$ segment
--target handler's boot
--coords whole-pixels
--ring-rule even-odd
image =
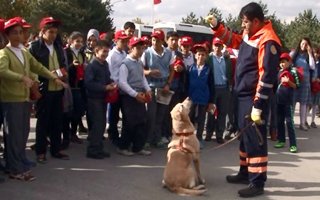
[[[249,182],[248,177],[242,174],[239,173],[235,175],[228,175],[227,174],[226,179],[228,183],[241,184],[249,184]]]
[[[246,188],[242,189],[238,191],[239,196],[242,197],[248,198],[250,197],[254,197],[260,195],[262,195],[264,192],[264,187],[259,187],[252,184],[251,184]]]

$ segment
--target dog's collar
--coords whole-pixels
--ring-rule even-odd
[[[188,132],[186,133],[175,133],[175,135],[180,136],[189,136],[195,134],[192,132]]]

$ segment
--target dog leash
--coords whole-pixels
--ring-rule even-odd
[[[263,137],[257,125],[254,121],[252,121],[250,116],[249,115],[245,116],[245,120],[246,119],[250,122],[241,130],[236,132],[236,136],[233,138],[224,143],[219,145],[215,147],[208,148],[205,150],[209,149],[213,149],[212,148],[215,150],[219,149],[231,143],[235,140],[239,138],[245,131],[245,130],[251,126],[254,126],[256,131],[259,142],[259,145],[262,146],[264,142]],[[265,123],[263,120],[262,123]]]

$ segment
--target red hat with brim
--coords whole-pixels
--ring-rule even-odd
[[[195,53],[200,50],[208,52],[208,48],[206,44],[203,43],[199,44],[200,43],[196,44],[192,47],[192,51]]]
[[[115,41],[116,40],[123,39],[129,39],[130,37],[122,30],[120,30],[116,32],[114,36]]]
[[[18,21],[19,21],[23,28],[30,28],[33,26],[31,24],[27,23],[27,22],[24,18],[20,17],[14,17],[13,19],[17,20]]]
[[[219,38],[215,37],[212,42],[213,45],[223,45],[223,43]]]
[[[102,34],[101,32],[99,36],[100,40],[105,40],[107,36],[107,33],[106,32],[102,32]]]
[[[188,36],[183,36],[180,40],[180,45],[187,45],[192,46],[193,42],[192,38]]]
[[[4,31],[5,21],[4,19],[0,19],[0,32],[3,32]]]
[[[50,24],[54,24],[59,25],[61,24],[61,21],[53,18],[54,17],[46,17],[42,19],[39,25],[40,29],[43,29],[46,25]]]
[[[9,19],[9,20],[5,22],[4,26],[4,30],[6,30],[11,27],[17,26],[21,26],[22,28],[22,24],[17,19],[13,18]]]
[[[287,53],[282,53],[280,56],[280,60],[284,59],[288,61],[291,61],[292,60],[289,54]]]
[[[133,47],[139,44],[144,45],[145,42],[139,38],[135,36],[134,36],[130,38],[128,46],[131,47]]]
[[[151,37],[157,38],[158,39],[164,41],[165,35],[163,31],[159,29],[154,31],[153,31],[151,35]]]

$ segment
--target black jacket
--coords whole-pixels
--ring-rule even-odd
[[[70,47],[69,47],[65,49],[66,53],[67,60],[68,64],[67,68],[68,72],[68,76],[69,84],[71,88],[80,88],[84,87],[84,85],[83,81],[77,81],[77,70],[75,66],[73,64],[73,53]],[[83,50],[80,50],[79,55],[81,55],[83,59],[83,62],[85,62],[85,58],[86,58],[85,54]]]
[[[41,37],[40,39],[35,41],[31,43],[29,50],[32,55],[41,63],[47,68],[49,69],[49,57],[50,53],[43,39]],[[62,47],[58,42],[54,42],[54,48],[56,52],[60,68],[65,68],[65,62],[64,51]],[[47,92],[48,90],[48,83],[49,83],[48,79],[45,78],[41,76],[39,76],[40,86],[40,92],[43,94]]]

